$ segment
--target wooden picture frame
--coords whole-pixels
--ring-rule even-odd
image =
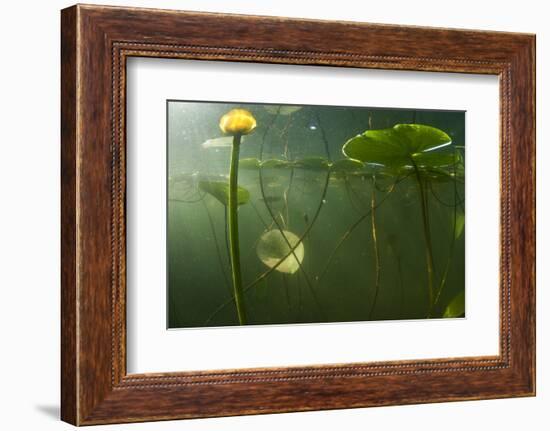
[[[62,11],[61,43],[62,51],[62,182],[62,235],[61,416],[64,421],[80,425],[360,407],[525,396],[535,395],[535,39],[534,35],[234,15],[78,5]],[[338,365],[145,374],[126,374],[125,191],[125,75],[126,59],[133,56],[312,65],[401,70],[454,72],[499,75],[500,83],[501,216],[500,221],[500,355],[488,357],[469,357]]]

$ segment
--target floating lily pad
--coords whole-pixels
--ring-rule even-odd
[[[258,159],[254,158],[245,158],[240,160],[239,161],[239,169],[250,170],[257,170],[260,166],[260,162]]]
[[[292,114],[302,109],[302,107],[300,106],[284,105],[265,105],[264,108],[266,111],[273,115],[278,114],[285,116],[291,115]]]
[[[347,141],[343,147],[343,152],[347,157],[359,160],[366,163],[375,163],[390,167],[398,167],[411,164],[413,160],[424,165],[431,162],[430,166],[448,166],[449,158],[436,156],[436,152],[451,144],[451,138],[441,130],[430,126],[417,124],[398,124],[391,128],[376,130],[369,130]]]
[[[176,173],[172,175],[170,175],[168,179],[169,183],[173,184],[182,183],[193,183],[197,176],[196,172],[192,173]]]
[[[461,211],[456,213],[456,222],[454,222],[455,232],[455,239],[459,239],[461,236],[464,230],[465,224],[465,214]]]
[[[365,166],[363,162],[353,159],[348,158],[344,159],[338,160],[331,164],[330,168],[332,172],[338,172],[342,173],[355,172],[362,170]]]
[[[463,290],[453,298],[447,306],[444,311],[443,316],[445,318],[452,318],[463,317],[465,314],[465,294]]]
[[[207,149],[211,148],[218,149],[226,148],[231,149],[233,141],[233,136],[225,136],[221,137],[213,138],[207,140],[201,144],[202,149]],[[246,136],[241,136],[241,144],[245,142],[249,138]]]
[[[393,177],[406,177],[415,173],[414,167],[412,165],[406,164],[407,165],[397,166],[384,166],[382,172],[388,176]]]
[[[447,170],[448,169],[439,168],[423,167],[419,167],[419,170],[421,177],[434,183],[443,183],[453,181],[457,178],[455,172]]]
[[[312,170],[327,170],[330,165],[329,161],[326,158],[315,156],[296,160],[295,159],[294,166],[298,168]]]
[[[418,167],[443,167],[456,165],[460,160],[458,152],[454,148],[450,147],[445,147],[440,150],[426,151],[412,154],[412,157]]]
[[[454,166],[453,167],[453,172],[455,177],[460,180],[464,181],[465,175],[465,168],[464,159],[462,155],[459,151],[457,151],[459,158],[459,162]]]
[[[304,257],[304,247],[298,236],[291,232],[286,230],[273,229],[265,233],[261,236],[256,249],[259,258],[264,264],[270,268],[275,267],[284,257],[284,260],[274,269],[277,271],[290,274],[294,273],[299,269]],[[292,254],[289,245],[295,247]]]
[[[291,164],[291,163],[285,160],[277,159],[266,159],[260,163],[260,166],[265,169],[290,168]]]
[[[199,187],[205,192],[210,194],[221,203],[225,206],[227,206],[229,202],[229,182],[211,181],[199,181]],[[242,205],[247,203],[250,198],[250,194],[248,190],[238,185],[237,196],[238,205]]]
[[[359,162],[362,163],[362,169],[360,169],[348,172],[337,172],[335,173],[337,177],[342,176],[346,178],[360,178],[364,180],[372,180],[374,177],[377,181],[380,180],[390,179],[393,181],[395,176],[399,176],[397,170],[398,169],[390,169],[382,165],[378,164],[365,163]]]

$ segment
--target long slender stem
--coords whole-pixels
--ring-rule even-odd
[[[285,226],[289,226],[290,225],[290,221],[289,214],[290,216],[289,204],[288,200],[294,177],[294,167],[292,167],[291,170],[288,185],[285,190],[283,194],[284,198],[284,207],[283,211],[285,212]]]
[[[453,257],[456,240],[456,232],[457,220],[456,207],[454,208],[453,223],[453,227],[449,254],[443,274],[440,281],[439,286],[435,295],[433,307],[436,308],[440,298],[443,289],[446,283]]]
[[[251,206],[256,214],[261,223],[264,227],[266,231],[270,229],[270,225],[269,227],[266,222],[263,219],[257,208],[251,199],[249,202]]]
[[[453,219],[453,225],[449,255],[447,261],[446,266],[441,279],[438,290],[436,293],[434,303],[434,309],[438,304],[439,300],[441,296],[441,293],[446,283],[452,260],[454,255],[454,251],[456,242],[457,216],[457,208],[459,203],[457,186],[456,181],[456,166],[454,170],[455,174],[455,179],[453,183],[454,190],[453,191],[454,198]]]
[[[361,206],[362,203],[360,198],[358,194],[351,184],[350,180],[348,176],[349,175],[344,174],[344,184],[346,191],[347,196],[351,206],[353,207],[355,211],[361,214],[363,212],[360,206]]]
[[[242,283],[242,278],[240,260],[238,221],[238,169],[241,135],[235,135],[233,140],[229,178],[228,224],[231,267],[232,272],[233,292],[240,325],[245,325],[247,321]]]
[[[361,223],[364,220],[371,214],[372,209],[369,208],[369,210],[357,219],[340,238],[338,242],[331,252],[320,274],[316,276],[316,280],[318,284],[327,272],[333,259],[338,251],[345,241],[351,234]],[[375,208],[378,208],[391,194],[397,185],[402,181],[408,177],[408,175],[400,179],[397,179],[386,193],[382,199],[377,202]]]
[[[429,211],[426,190],[418,167],[413,159],[411,158],[412,163],[414,167],[419,187],[421,198],[421,203],[423,227],[426,250],[426,262],[428,281],[428,287],[429,305],[427,317],[431,316],[433,310],[435,298],[433,282],[434,278],[434,271],[433,254],[429,221]],[[416,109],[413,113],[413,118],[412,123],[416,125],[417,115]]]
[[[429,211],[425,186],[419,170],[414,160],[413,163],[419,187],[422,213],[423,230],[425,242],[426,256],[426,265],[428,281],[428,294],[429,304],[427,317],[430,318],[434,305],[434,288],[433,284],[434,274],[433,253],[432,248],[431,235],[429,221]]]
[[[228,220],[228,207],[224,205],[224,235],[226,251],[227,255],[230,259],[231,254],[230,250],[229,241]]]
[[[375,272],[375,292],[371,307],[368,316],[369,320],[371,320],[377,302],[379,290],[380,280],[380,260],[378,243],[377,239],[376,220],[375,213],[376,215],[376,180],[373,174],[372,182],[371,205],[371,229],[373,245],[374,254]]]

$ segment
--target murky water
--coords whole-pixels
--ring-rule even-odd
[[[463,112],[316,106],[291,106],[170,101],[168,105],[168,310],[170,328],[214,326],[332,322],[460,317],[464,316],[464,174],[465,116]],[[248,134],[222,133],[219,118],[236,108],[247,109],[257,126]],[[230,191],[230,163],[235,144],[239,146],[235,208],[235,216],[231,218]]]

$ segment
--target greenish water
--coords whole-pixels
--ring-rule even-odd
[[[167,198],[168,324],[170,328],[215,326],[305,323],[464,317],[464,168],[465,112],[318,106],[295,107],[272,105],[169,101],[167,105],[168,125],[168,194]],[[238,239],[240,283],[246,320],[240,320],[235,300],[235,270],[228,224],[230,162],[234,140],[220,131],[219,119],[234,108],[244,108],[253,115],[258,125],[250,134],[240,137],[238,177]]]

